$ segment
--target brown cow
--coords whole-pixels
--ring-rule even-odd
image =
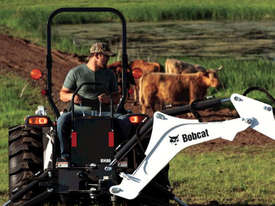
[[[135,81],[136,85],[135,83],[133,90],[134,90],[134,103],[137,104],[138,100],[138,99],[139,81],[141,76],[148,73],[155,72],[161,72],[162,68],[162,66],[157,62],[147,62],[143,60],[133,60],[129,65],[129,66],[131,69],[134,76],[135,77],[136,75]],[[137,75],[134,74],[136,73]],[[137,77],[138,76],[140,77]]]
[[[193,64],[195,65],[179,60],[175,59],[166,59],[165,64],[165,73],[173,73],[177,74],[186,73],[206,72],[206,69],[202,66],[197,64]],[[222,66],[218,68],[219,71],[222,67]]]
[[[121,61],[118,61],[108,65],[107,68],[112,70],[115,73],[117,80],[120,93],[121,93],[122,85],[121,86],[122,82],[122,65]],[[127,78],[128,80],[127,85],[127,89],[131,88],[130,87],[130,85],[135,85],[135,81],[132,75],[131,69],[129,68],[127,68]]]
[[[210,70],[206,72],[200,72],[189,74],[177,74],[155,73],[150,73],[143,76],[140,81],[139,99],[141,107],[141,112],[145,113],[147,108],[152,108],[155,113],[155,103],[157,102],[162,105],[167,104],[185,104],[192,103],[194,100],[201,99],[206,95],[208,87],[212,87],[216,88],[219,84],[219,80],[215,70]]]

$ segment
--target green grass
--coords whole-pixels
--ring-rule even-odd
[[[7,200],[8,196],[8,132],[9,127],[24,123],[24,117],[34,114],[36,107],[41,104],[45,105],[45,98],[37,98],[40,94],[39,89],[35,88],[34,90],[34,85],[32,83],[22,79],[14,74],[6,74],[0,73],[0,101],[1,99],[0,108],[0,204]],[[25,89],[22,93],[22,91],[25,86]]]
[[[274,205],[275,180],[274,175],[274,147],[254,147],[228,148],[224,151],[192,154],[187,151],[180,153],[171,163],[170,175],[172,184],[175,188],[175,193],[190,204],[206,204],[213,199],[225,204],[257,204]],[[96,1],[74,0],[69,2],[64,0],[58,1],[51,0],[47,1],[37,0],[0,0],[1,5],[0,20],[0,25],[8,28],[12,35],[23,37],[39,43],[45,45],[47,18],[52,11],[61,7],[93,7],[100,6],[113,7],[121,11],[128,21],[157,21],[182,19],[189,20],[207,19],[212,20],[275,20],[275,5],[273,0],[240,0],[206,0],[202,1],[176,0],[171,1],[161,0],[138,0],[134,1],[120,0]],[[33,88],[32,84],[11,74],[6,75],[0,74],[0,181],[0,204],[7,200],[8,180],[8,168],[7,141],[8,127],[22,123],[25,116],[34,113],[36,106],[45,102],[38,101],[39,91]],[[214,68],[220,65],[224,65],[224,70],[219,73],[223,88],[218,90],[210,89],[208,94],[220,97],[227,97],[234,92],[242,94],[247,87],[258,86],[265,88],[274,96],[275,92],[275,64],[262,59],[247,61],[229,59],[199,58],[187,58],[183,60]],[[69,24],[108,21],[117,21],[117,17],[110,15],[96,15],[92,14],[86,15],[75,14],[73,15],[61,15],[55,19],[55,23],[64,23]],[[71,47],[71,40],[54,36],[55,41],[60,43],[55,48],[76,53],[81,53],[80,49]],[[264,95],[253,92],[252,97],[262,100],[268,101]],[[20,98],[22,90],[27,83],[27,88]],[[158,60],[164,65],[165,58]]]
[[[275,20],[275,5],[273,0],[245,0],[241,1],[237,0],[195,0],[191,1],[187,0],[173,0],[169,1],[163,0],[151,0],[153,1],[141,0],[134,1],[126,0],[111,0],[103,1],[97,0],[93,1],[79,0],[73,0],[69,2],[64,0],[60,1],[52,0],[47,1],[25,0],[20,1],[16,0],[11,1],[1,0],[0,25],[5,26],[12,30],[12,34],[18,36],[30,39],[45,45],[46,30],[47,20],[49,16],[55,9],[63,7],[112,7],[122,12],[128,22],[151,21],[180,20],[231,20],[235,21],[246,20]],[[73,24],[95,22],[102,22],[119,21],[118,16],[108,13],[80,13],[74,14],[68,13],[56,16],[53,23],[62,24]],[[62,49],[62,45],[56,47]],[[63,46],[64,48],[64,42],[62,42]]]
[[[42,99],[37,97],[39,93],[39,89],[33,89],[32,83],[25,81],[18,77],[12,74],[2,75],[1,73],[0,78],[1,85],[0,90],[0,97],[1,101],[0,108],[0,128],[7,128],[13,125],[22,123],[23,119],[26,115],[30,115],[31,110],[33,115],[35,110],[38,104],[46,103],[40,100]]]
[[[174,188],[174,192],[189,204],[200,204],[204,205],[212,201],[217,201],[222,204],[253,205],[259,204],[264,205],[274,205],[275,178],[274,174],[275,170],[274,166],[275,160],[275,156],[274,145],[267,145],[265,146],[228,147],[224,150],[214,151],[216,152],[191,153],[187,150],[180,153],[171,161],[170,168],[170,177],[171,183]]]
[[[223,70],[219,74],[220,79],[222,84],[221,89],[215,95],[216,90],[210,90],[210,94],[218,96],[225,96],[229,95],[233,93],[238,93],[242,94],[247,88],[254,86],[258,86],[264,88],[269,91],[273,95],[275,95],[275,64],[267,60],[262,59],[254,60],[242,61],[244,60],[223,59],[219,60],[215,59],[213,61],[205,59],[200,63],[208,68],[217,68],[217,66],[222,65],[224,66]],[[261,99],[263,97],[260,93],[259,96],[252,96],[252,97]]]
[[[251,87],[256,86],[266,89],[271,95],[275,96],[275,63],[268,60],[263,59],[251,60],[239,60],[227,58],[181,58],[177,58],[187,62],[194,63],[202,65],[207,68],[217,68],[221,65],[223,65],[223,69],[218,73],[221,84],[221,88],[217,89],[211,88],[208,89],[208,95],[218,97],[229,97],[232,93],[236,93],[243,94],[247,88]],[[255,98],[275,106],[267,97],[265,94],[257,91],[249,93],[249,97]],[[159,61],[162,65],[164,65],[166,58],[159,59]]]
[[[170,178],[175,194],[190,204],[207,204],[211,201],[215,200],[224,204],[234,204],[253,205],[257,204],[270,205],[275,204],[274,199],[275,184],[274,173],[275,154],[274,145],[267,145],[263,146],[225,147],[213,152],[189,152],[188,149],[178,154],[171,162]],[[0,105],[0,179],[0,204],[7,200],[8,182],[8,137],[8,127],[22,123],[25,116],[29,114],[33,114],[38,104],[45,104],[45,102],[38,100],[40,93],[38,89],[34,89],[33,84],[14,75],[10,74],[1,74],[0,79],[0,98],[2,101]],[[263,68],[267,68],[265,72],[254,78],[253,84],[258,78],[259,82],[271,81],[272,85],[268,85],[270,90],[274,93],[274,78],[270,78],[274,75],[274,66],[262,61],[252,62],[227,60],[220,60],[214,59],[207,61],[204,59],[200,59],[200,63],[204,63],[211,67],[223,63],[226,69],[224,73],[221,77],[224,81],[227,87],[237,90],[242,90],[242,87],[238,85],[233,81],[244,81],[242,85],[248,85],[253,75],[246,77],[247,72],[255,73],[258,67]],[[27,86],[21,98],[22,90],[27,84]],[[219,91],[221,95],[230,91]],[[244,72],[239,72],[241,67]],[[230,75],[234,76],[231,81]]]
[[[7,201],[8,195],[8,148],[8,139],[7,135],[8,133],[8,129],[6,128],[1,128],[0,131],[0,183],[0,204],[1,204],[5,201]]]

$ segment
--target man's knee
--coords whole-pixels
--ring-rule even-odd
[[[71,122],[71,113],[69,112],[65,112],[67,113],[64,113],[58,118],[57,123],[57,127],[61,126],[69,122],[70,120]]]

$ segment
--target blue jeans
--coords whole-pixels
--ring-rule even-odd
[[[63,158],[69,158],[70,154],[70,147],[69,143],[71,132],[72,127],[71,112],[67,112],[65,113],[64,113],[58,118],[57,123],[57,134],[59,139],[61,156]],[[114,114],[115,120],[117,126],[121,132],[123,137],[126,138],[128,137],[130,130],[131,124],[128,119],[129,118],[125,118],[125,116],[120,114]],[[85,111],[76,110],[75,113],[75,117],[86,116],[99,116],[99,112],[95,110]],[[103,112],[102,111],[101,116],[110,116],[110,112]]]

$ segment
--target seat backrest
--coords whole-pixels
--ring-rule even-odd
[[[72,166],[79,166],[77,167],[88,166],[93,163],[97,165],[100,164],[108,164],[113,158],[114,154],[114,150],[115,142],[114,144],[113,124],[113,119],[110,117],[98,117],[87,116],[83,117],[78,117],[74,120],[73,125],[73,129],[71,141],[71,162]]]

